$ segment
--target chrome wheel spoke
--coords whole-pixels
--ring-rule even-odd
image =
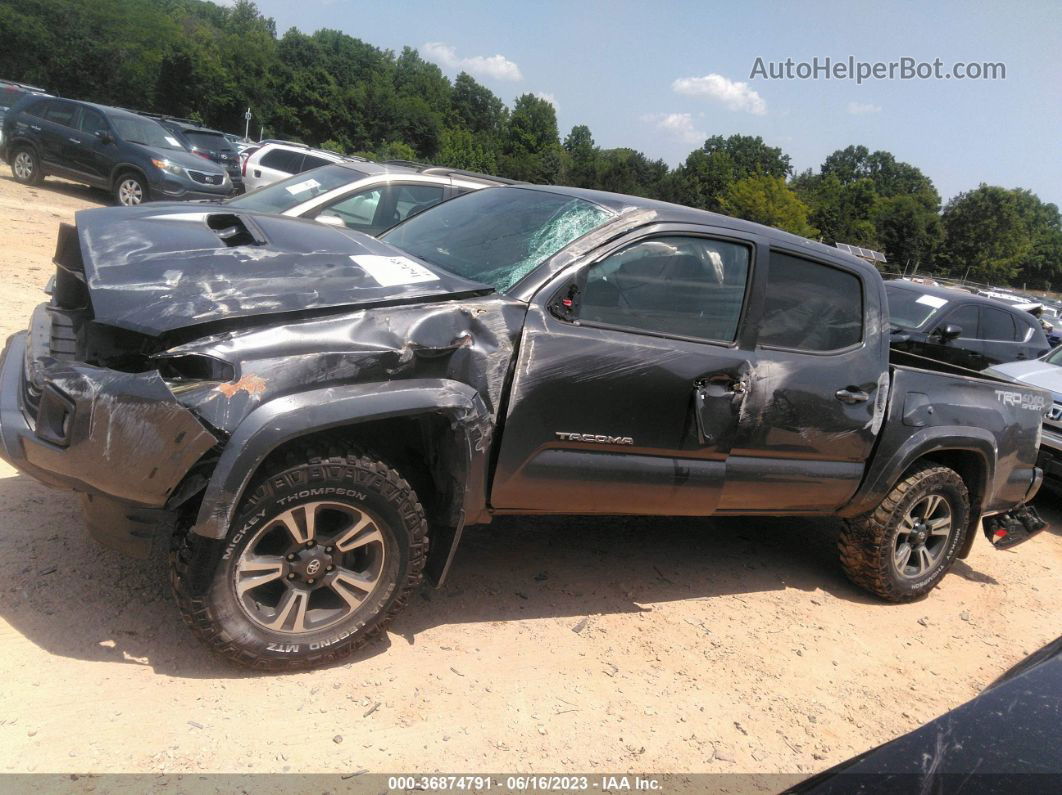
[[[930,569],[932,565],[932,559],[928,550],[926,547],[922,546],[917,551],[917,564],[918,574],[922,574]]]
[[[383,537],[370,516],[362,513],[361,519],[335,539],[334,545],[339,551],[345,553],[372,543],[383,543]]]
[[[309,597],[307,592],[292,588],[287,591],[278,604],[274,618],[265,625],[272,629],[293,632],[302,632],[306,630],[305,620]]]
[[[284,559],[274,556],[259,556],[247,555],[238,564],[236,594],[242,597],[246,592],[265,584],[283,578],[285,566]]]
[[[934,494],[928,496],[924,501],[924,508],[921,514],[921,518],[928,520],[937,511],[943,499],[939,496]]]
[[[362,573],[358,573],[345,569],[338,569],[331,582],[331,589],[348,603],[352,610],[361,605],[365,598],[373,589],[379,577]]]
[[[316,515],[315,506],[299,506],[279,515],[274,521],[282,524],[297,544],[303,545],[315,539],[315,523]]]
[[[895,553],[895,564],[898,570],[903,571],[907,566],[912,555],[913,549],[909,543],[903,542],[905,543],[900,544]]]
[[[931,520],[926,523],[931,536],[946,536],[950,533],[951,527],[951,515]]]

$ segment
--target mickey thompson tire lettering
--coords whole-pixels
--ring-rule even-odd
[[[209,579],[210,585],[199,597],[186,585],[193,577],[194,545],[202,542],[191,532],[176,540],[171,555],[171,582],[182,616],[194,633],[219,655],[237,664],[267,670],[297,670],[344,658],[379,635],[421,582],[428,547],[427,522],[422,506],[410,485],[393,469],[370,454],[348,448],[327,448],[306,446],[290,451],[283,463],[257,476],[237,511],[222,559]],[[273,632],[250,619],[238,601],[236,590],[237,566],[248,546],[263,533],[269,534],[279,515],[322,500],[374,515],[386,553],[378,584],[348,616],[319,630]]]

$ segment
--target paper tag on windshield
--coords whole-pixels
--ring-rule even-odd
[[[391,257],[379,255],[350,255],[351,260],[363,269],[376,281],[383,287],[434,281],[439,281],[438,276],[422,266],[406,257],[397,256]]]
[[[176,139],[170,136],[165,136],[165,140],[171,145],[175,147],[181,147],[180,142]]]
[[[311,178],[293,185],[287,186],[286,189],[290,194],[295,195],[320,186],[320,183],[316,180]]]
[[[916,303],[927,305],[935,309],[937,309],[948,303],[948,299],[942,298],[926,294],[917,299]]]

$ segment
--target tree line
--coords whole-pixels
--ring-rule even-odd
[[[293,28],[279,36],[273,20],[262,15],[250,0],[226,8],[204,0],[0,0],[0,77],[32,83],[65,96],[196,119],[219,129],[242,132],[244,111],[249,105],[268,135],[380,159],[409,159],[480,171],[531,182],[565,184],[657,198],[753,220],[829,243],[845,242],[886,252],[892,267],[988,282],[1046,287],[1062,282],[1062,219],[1057,208],[1027,190],[980,185],[944,203],[929,177],[887,152],[854,145],[828,155],[818,169],[795,173],[788,155],[755,136],[711,136],[675,168],[630,148],[600,148],[586,125],[577,125],[561,137],[553,104],[532,94],[521,95],[510,107],[466,72],[451,80],[409,46],[398,53],[376,47],[337,30],[321,29],[310,35]]]

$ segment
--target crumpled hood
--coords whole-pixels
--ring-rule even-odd
[[[86,210],[75,215],[84,275],[95,319],[101,323],[153,335],[197,325],[245,317],[387,303],[407,303],[491,292],[491,287],[444,272],[389,245],[361,233],[297,219],[239,211],[208,205],[170,203]]]

